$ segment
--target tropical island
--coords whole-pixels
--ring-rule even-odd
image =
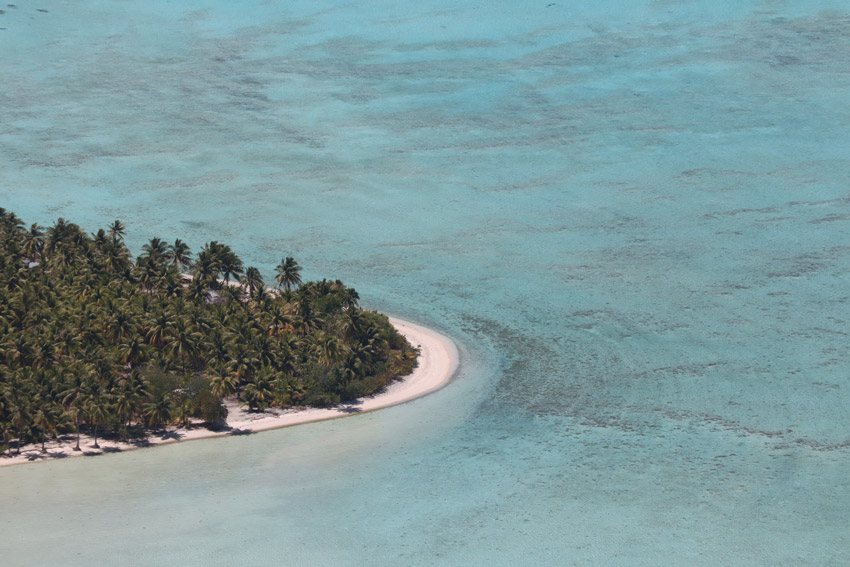
[[[194,258],[187,244],[178,239],[171,244],[152,237],[134,259],[124,242],[125,226],[119,221],[88,236],[79,226],[60,218],[48,228],[23,223],[14,213],[0,209],[0,405],[0,463],[24,451],[48,453],[47,447],[64,447],[59,456],[99,449],[105,437],[113,446],[130,448],[181,439],[174,431],[204,430],[186,438],[221,435],[281,426],[390,405],[433,389],[434,384],[421,384],[380,402],[340,407],[340,403],[382,393],[416,368],[418,352],[383,314],[359,308],[357,292],[335,279],[302,283],[298,262],[285,256],[276,268],[275,289],[268,289],[257,267],[246,267],[230,247],[215,240],[204,245]],[[457,364],[449,346],[439,345],[449,363],[439,370],[446,380]],[[428,331],[396,320],[394,324],[419,338]],[[239,425],[259,423],[257,427],[234,427],[227,418],[237,412]],[[269,423],[268,418],[291,417]]]

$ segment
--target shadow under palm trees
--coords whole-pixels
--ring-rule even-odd
[[[178,440],[183,439],[184,435],[176,431],[170,431],[166,430],[158,434],[161,440]]]
[[[359,413],[364,410],[360,407],[356,407],[362,404],[359,400],[356,402],[351,402],[339,405],[332,408],[342,413],[349,414]]]
[[[70,456],[66,454],[61,452],[51,452],[50,451],[43,453],[25,453],[26,460],[30,462],[51,459],[56,459],[65,458]]]
[[[228,435],[233,436],[244,436],[254,434],[255,432],[249,429],[229,428],[229,432]]]

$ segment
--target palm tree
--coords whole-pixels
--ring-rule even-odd
[[[82,365],[76,365],[75,367],[71,367],[66,375],[69,376],[69,381],[63,393],[62,403],[67,413],[73,420],[76,431],[76,442],[75,451],[80,451],[80,431],[79,426],[80,418],[83,413],[85,398],[84,389],[88,386],[83,374],[87,369],[91,374],[92,370]]]
[[[277,353],[273,341],[264,333],[258,333],[253,336],[251,344],[252,348],[257,354],[258,359],[261,365],[272,366],[277,366]]]
[[[262,286],[258,287],[254,293],[253,298],[255,303],[263,308],[262,306],[266,305],[273,297],[265,287],[261,285]]]
[[[107,235],[104,229],[100,228],[97,232],[92,234],[93,242],[97,248],[102,248],[107,242]]]
[[[130,264],[128,251],[121,241],[116,240],[112,240],[104,250],[105,256],[104,262],[107,273],[117,274],[127,269]]]
[[[55,222],[47,231],[47,240],[44,248],[44,252],[50,255],[56,252],[61,248],[65,248],[71,245],[74,235],[81,232],[76,224],[65,221],[61,216]],[[66,257],[70,253],[65,250]]]
[[[160,426],[167,425],[171,420],[172,414],[170,400],[164,394],[160,393],[152,400],[145,405],[145,409],[148,425],[153,426]]]
[[[344,287],[339,293],[341,300],[343,312],[352,309],[357,308],[360,297],[354,288]]]
[[[13,430],[12,424],[8,421],[0,420],[0,433],[2,433],[2,445],[4,446],[8,456],[10,457],[12,456],[11,445],[11,437],[10,435]]]
[[[179,357],[181,361],[182,373],[186,375],[186,358],[193,355],[197,346],[200,342],[200,335],[190,329],[184,318],[179,318],[175,321],[171,330],[169,339],[166,345],[168,353],[174,358]]]
[[[41,260],[42,252],[44,247],[43,234],[44,234],[38,224],[34,223],[31,226],[27,234],[25,243],[22,252],[33,262]]]
[[[158,266],[166,261],[167,249],[165,242],[156,237],[149,239],[149,242],[142,247],[143,252],[138,258],[149,258],[154,264]]]
[[[241,282],[241,278],[244,268],[243,262],[238,257],[227,245],[220,245],[221,247],[218,252],[218,256],[220,264],[220,271],[222,276],[225,280],[228,284],[232,276],[236,282]]]
[[[38,342],[34,349],[32,367],[35,368],[43,368],[52,366],[55,361],[54,345],[49,342]]]
[[[348,386],[354,378],[358,376],[358,371],[347,363],[341,370],[341,381],[343,385]]]
[[[109,409],[107,403],[106,397],[96,390],[89,393],[86,400],[85,407],[85,412],[89,421],[93,426],[93,434],[94,442],[92,447],[96,448],[100,448],[97,438],[98,426],[106,422],[109,416]]]
[[[78,336],[70,329],[61,329],[54,337],[54,350],[55,354],[58,358],[63,359],[71,356],[75,349],[78,342]]]
[[[193,276],[195,281],[201,283],[205,286],[215,287],[217,278],[220,271],[219,263],[210,249],[208,244],[198,255],[193,266]]]
[[[276,303],[268,313],[268,335],[275,335],[292,329],[293,318],[280,303]]]
[[[314,351],[320,364],[330,367],[341,361],[345,353],[344,346],[336,336],[318,332],[314,346]]]
[[[154,290],[161,276],[160,268],[157,264],[155,260],[149,257],[141,256],[137,259],[138,278],[146,291],[150,292]]]
[[[276,268],[276,275],[275,280],[277,287],[288,291],[302,282],[300,276],[301,268],[295,260],[291,257],[285,257]]]
[[[66,413],[73,422],[75,427],[76,435],[76,443],[73,449],[75,451],[81,451],[80,444],[80,431],[79,426],[80,418],[83,413],[83,409],[77,405],[73,405],[67,409],[66,408]]]
[[[361,376],[367,373],[371,367],[373,350],[370,345],[356,344],[352,349],[345,368],[351,368],[357,375]]]
[[[119,311],[108,321],[105,330],[105,334],[108,340],[115,342],[121,341],[133,334],[135,331],[135,326],[130,315]]]
[[[129,426],[133,416],[138,409],[142,399],[145,394],[142,383],[138,378],[134,379],[133,376],[121,381],[115,401],[115,409],[122,424]]]
[[[187,315],[187,321],[193,329],[195,331],[202,334],[208,333],[211,329],[210,323],[203,309],[197,309],[197,308],[189,311]]]
[[[158,348],[163,346],[167,339],[170,328],[172,326],[170,318],[163,312],[158,313],[160,314],[155,315],[146,331],[145,337],[149,344]]]
[[[253,375],[258,364],[258,360],[256,354],[250,349],[240,343],[236,343],[230,360],[227,365],[228,370],[233,373],[239,383],[248,381]]]
[[[172,411],[172,416],[176,422],[179,422],[184,428],[188,428],[189,426],[193,411],[193,402],[190,398],[187,397],[177,402],[174,407],[174,411]]]
[[[191,252],[189,246],[179,238],[175,240],[174,244],[168,246],[165,256],[166,261],[171,265],[179,269],[187,269],[191,264]]]
[[[22,220],[18,218],[14,212],[8,211],[0,206],[0,219],[7,225],[16,229],[25,226]]]
[[[187,298],[198,303],[203,303],[208,301],[211,296],[208,290],[206,281],[200,279],[201,275],[196,275],[196,279],[194,279],[189,283],[186,295]]]
[[[313,310],[308,300],[305,298],[298,304],[295,322],[295,326],[302,335],[306,335],[313,330],[319,328],[323,321]]]
[[[159,281],[159,291],[167,298],[172,298],[181,297],[184,293],[184,283],[181,275],[172,270],[168,270],[163,278]]]
[[[221,328],[216,327],[206,337],[204,343],[204,349],[207,365],[220,365],[225,363],[229,358],[229,345],[228,340],[225,336]]]
[[[244,300],[245,293],[242,287],[234,285],[232,286],[226,286],[219,290],[219,295],[222,299],[231,302],[235,302],[240,303]]]
[[[264,284],[262,276],[260,272],[256,267],[250,266],[245,270],[245,284],[248,289],[249,296],[253,297],[255,295],[255,291],[262,288]]]
[[[33,423],[38,429],[41,440],[41,453],[46,453],[45,444],[46,437],[49,435],[54,435],[57,431],[59,416],[54,412],[51,404],[42,401],[33,419]]]
[[[208,371],[210,379],[210,388],[213,394],[219,398],[225,398],[235,393],[238,386],[238,380],[236,376],[220,368],[213,368]]]
[[[122,241],[125,234],[125,225],[121,221],[116,219],[110,226],[107,234],[109,235],[113,242]]]
[[[123,364],[129,365],[131,368],[137,366],[143,362],[146,356],[146,353],[144,344],[139,336],[132,336],[127,342],[120,345],[118,351],[119,361]]]
[[[180,369],[179,363],[175,361],[165,349],[153,349],[149,361],[154,367],[160,368],[163,372],[172,373],[177,373]]]
[[[14,400],[10,408],[10,424],[14,427],[17,434],[17,444],[16,451],[18,455],[20,452],[25,430],[29,423],[31,418],[30,413],[25,400],[19,398],[19,399]]]
[[[243,397],[252,411],[266,407],[270,401],[274,399],[273,380],[274,376],[272,370],[268,367],[263,367],[254,378],[252,382],[247,385],[244,392]]]

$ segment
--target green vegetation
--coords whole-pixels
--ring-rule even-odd
[[[34,224],[28,228],[12,213],[0,208],[0,450],[10,453],[25,443],[41,443],[60,434],[79,436],[81,431],[92,435],[96,447],[98,436],[145,437],[149,430],[199,419],[211,427],[221,426],[226,413],[222,398],[235,395],[255,410],[275,406],[328,405],[374,393],[415,368],[417,352],[392,327],[385,316],[358,308],[358,293],[337,280],[301,283],[300,266],[292,257],[284,257],[276,271],[277,292],[266,288],[258,268],[246,267],[229,246],[215,241],[205,244],[193,262],[190,248],[178,238],[172,245],[153,237],[134,260],[124,244],[125,227],[119,220],[89,236],[76,225],[60,218],[46,230]]]

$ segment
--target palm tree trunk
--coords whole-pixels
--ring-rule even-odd
[[[9,439],[8,434],[8,429],[3,428],[3,445],[5,445],[7,453],[10,458],[12,457],[11,446],[11,439]]]
[[[93,447],[96,448],[100,448],[97,442],[97,433],[98,423],[95,423],[94,426],[94,442]]]
[[[75,417],[76,437],[76,446],[74,447],[74,451],[81,451],[80,444],[80,438],[79,419]]]

